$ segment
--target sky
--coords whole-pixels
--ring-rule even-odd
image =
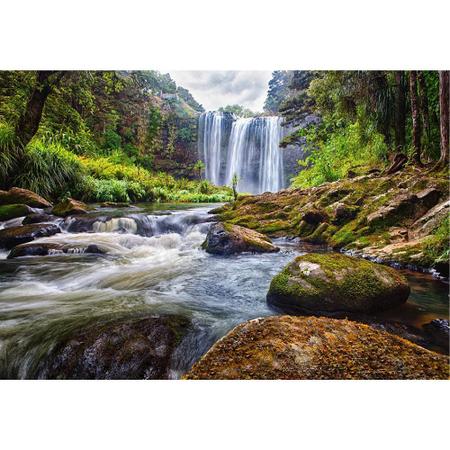
[[[215,110],[223,106],[238,104],[246,107],[255,112],[262,111],[268,87],[268,83],[271,77],[271,71],[171,71],[170,74],[177,84],[188,89],[197,101],[202,104],[206,110]]]

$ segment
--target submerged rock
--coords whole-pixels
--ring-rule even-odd
[[[34,192],[29,190],[16,187],[12,187],[9,191],[4,191],[0,190],[0,205],[11,204],[24,204],[32,207],[41,208],[45,208],[50,207],[53,205],[45,199]]]
[[[369,313],[394,307],[406,302],[410,292],[406,279],[396,269],[336,253],[320,254],[315,252],[298,257],[273,278],[267,295],[267,299],[269,303],[285,311],[297,311],[302,313],[321,312],[337,312],[341,311]]]
[[[80,201],[75,200],[71,198],[67,198],[59,203],[53,207],[52,213],[55,215],[65,217],[71,215],[85,214],[89,210],[86,204]]]
[[[0,230],[0,247],[10,249],[20,244],[31,241],[37,238],[42,237],[50,236],[60,232],[59,227],[54,224],[31,224],[27,225],[7,228]]]
[[[56,217],[52,215],[44,213],[33,213],[28,215],[27,215],[22,222],[23,225],[38,223],[46,222],[50,222],[56,219]]]
[[[5,221],[19,217],[25,216],[29,214],[33,213],[33,210],[28,206],[24,204],[9,204],[0,206],[0,221]]]
[[[37,242],[35,243],[29,243],[21,244],[13,248],[7,257],[9,259],[27,256],[45,256],[55,254],[77,254],[81,253],[100,254],[106,253],[94,243],[87,246],[45,242]]]
[[[448,379],[448,357],[427,350],[391,334],[373,329],[367,325],[343,320],[309,317],[278,316],[252,320],[239,325],[220,340],[202,357],[184,377],[186,379]]]
[[[38,378],[61,379],[168,379],[171,366],[171,356],[182,338],[188,330],[190,322],[181,316],[167,315],[124,319],[111,323],[95,325],[86,330],[71,336],[54,350],[43,365],[38,371]]]
[[[449,333],[450,329],[449,320],[441,319],[436,319],[422,326],[435,344],[444,348],[448,350],[449,348]]]
[[[253,252],[257,253],[270,252],[276,252],[280,249],[273,245],[270,239],[264,235],[253,230],[236,225],[220,223],[216,223],[211,226],[209,230],[205,241],[202,246],[208,253],[222,255],[229,255],[244,252]]]

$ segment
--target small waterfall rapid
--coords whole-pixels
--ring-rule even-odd
[[[273,117],[237,118],[233,115],[219,112],[206,112],[201,115],[199,121],[199,154],[205,165],[205,175],[207,179],[216,184],[231,184],[233,175],[237,175],[239,180],[238,189],[242,192],[259,193],[267,191],[277,192],[284,187],[284,178],[283,156],[279,146],[282,135],[281,126],[281,118]]]

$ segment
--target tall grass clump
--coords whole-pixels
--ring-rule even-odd
[[[14,180],[14,184],[21,187],[29,189],[47,198],[56,199],[77,191],[83,183],[83,169],[77,157],[72,153],[67,150],[59,143],[54,143],[44,144],[42,141],[35,139],[25,148],[20,174]]]
[[[14,165],[16,153],[16,145],[14,129],[11,125],[0,121],[0,185],[5,185],[7,180],[11,174]]]

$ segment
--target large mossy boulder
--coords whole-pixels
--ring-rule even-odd
[[[208,253],[220,255],[228,255],[246,252],[260,253],[269,252],[276,252],[280,249],[273,245],[271,241],[267,236],[255,231],[241,226],[224,223],[215,223],[210,227],[205,241],[202,246]]]
[[[30,224],[30,225],[11,227],[0,230],[0,248],[5,248],[10,249],[16,246],[33,240],[37,238],[50,236],[60,232],[59,227],[54,224]]]
[[[425,349],[387,332],[376,330],[367,325],[355,322],[327,318],[278,316],[252,320],[239,325],[220,340],[200,359],[184,377],[186,379],[449,379],[449,366],[447,357]]]
[[[410,289],[404,276],[394,269],[389,267],[337,253],[310,253],[298,257],[284,268],[280,273],[273,278],[267,296],[268,302],[284,311],[304,313],[337,312],[370,313],[391,308],[406,302],[409,295]]]
[[[16,218],[24,216],[33,213],[33,210],[28,206],[24,204],[10,204],[6,205],[0,205],[0,221],[5,221]]]
[[[32,207],[39,208],[47,208],[53,205],[48,201],[34,192],[29,190],[16,187],[12,187],[9,191],[4,191],[0,190],[0,205],[15,204],[24,204]]]
[[[50,379],[167,379],[170,375],[172,355],[183,337],[189,329],[190,321],[184,317],[173,315],[156,316],[120,319],[107,323],[97,323],[82,331],[69,334],[64,342],[61,342],[41,364],[36,377]]]
[[[66,198],[53,207],[52,212],[54,215],[64,217],[72,215],[86,214],[88,210],[88,206],[84,203],[71,198]]]

